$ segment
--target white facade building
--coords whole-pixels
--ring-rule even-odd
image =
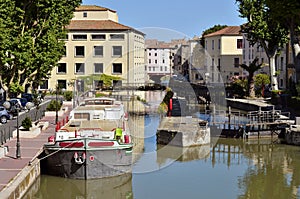
[[[73,85],[71,83],[76,79],[88,76],[99,76],[102,74],[112,75],[121,78],[121,80],[113,83],[115,85],[133,85],[144,84],[146,79],[145,68],[145,34],[130,27],[118,23],[118,16],[116,11],[98,6],[81,5],[75,10],[74,17],[68,26],[68,36],[65,41],[65,47],[66,51],[65,55],[54,68],[51,74],[51,78],[42,85],[40,89],[53,89],[58,85],[62,88],[68,90],[72,90]],[[98,88],[102,86],[103,82],[96,80],[92,80],[90,86],[94,88]],[[87,85],[81,85],[82,88]]]

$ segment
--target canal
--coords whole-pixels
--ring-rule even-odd
[[[83,198],[95,199],[99,198],[116,199],[122,198],[127,199],[177,199],[187,198],[232,199],[236,198],[245,199],[277,199],[300,198],[300,147],[287,145],[275,144],[269,139],[250,139],[246,142],[241,139],[223,139],[213,138],[210,145],[195,147],[185,148],[156,145],[156,130],[160,121],[160,117],[154,113],[149,115],[131,117],[131,124],[136,126],[132,129],[143,131],[135,135],[144,135],[137,138],[143,144],[143,148],[135,151],[135,161],[132,174],[111,178],[85,181],[81,180],[73,180],[62,178],[42,175],[35,183],[24,198],[31,198],[42,199],[47,198],[64,199],[68,198],[85,199]]]

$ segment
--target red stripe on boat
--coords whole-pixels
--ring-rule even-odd
[[[70,142],[60,142],[59,145],[61,147],[69,148],[76,147],[74,148],[79,148],[84,146],[84,143],[82,142],[78,142],[74,143]]]
[[[93,147],[98,147],[109,146],[113,146],[114,144],[114,142],[90,142],[89,141],[88,146]]]

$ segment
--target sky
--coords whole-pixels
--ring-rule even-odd
[[[119,19],[119,23],[133,28],[143,32],[146,34],[146,39],[151,39],[168,40],[178,38],[184,38],[188,39],[197,36],[201,36],[202,32],[209,28],[219,24],[222,25],[229,25],[238,26],[245,22],[245,20],[239,17],[238,7],[235,0],[158,0],[83,0],[82,5],[96,5],[108,8],[117,11]]]

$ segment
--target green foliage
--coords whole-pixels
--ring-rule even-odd
[[[222,29],[226,27],[227,27],[227,25],[223,25],[217,24],[219,25],[216,25],[202,32],[201,40],[200,42],[203,47],[205,47],[204,36],[209,34],[212,33],[213,33]]]
[[[107,96],[107,94],[98,92],[95,94],[95,97],[102,97]]]
[[[258,64],[258,58],[256,57],[248,66],[245,64],[240,65],[240,67],[247,71],[249,73],[246,87],[245,87],[247,90],[247,95],[252,98],[255,97],[254,82],[254,73],[262,67],[262,64]]]
[[[163,100],[163,101],[168,107],[171,98],[172,98],[174,94],[172,90],[169,88],[168,87],[167,92]]]
[[[43,79],[48,79],[53,68],[63,55],[65,42],[61,39],[65,37],[67,32],[65,27],[68,25],[73,16],[74,9],[80,5],[81,0],[40,0],[32,1],[26,0],[22,1],[16,0],[0,0],[0,69],[0,80],[5,88],[10,88],[14,82],[20,85],[24,86],[28,83],[37,87]]]
[[[162,102],[159,106],[158,109],[158,113],[161,114],[166,114],[168,110],[168,105],[166,103]]]
[[[22,122],[21,125],[24,129],[28,131],[32,126],[32,122],[31,118],[27,116]]]
[[[233,92],[233,95],[236,97],[240,98],[244,98],[246,94],[247,82],[247,80],[241,80],[239,79],[237,80],[231,84],[230,88]]]
[[[65,91],[63,94],[65,100],[67,101],[71,101],[73,97],[73,92],[71,91]]]
[[[262,96],[262,92],[265,87],[265,85],[270,84],[271,80],[270,82],[270,78],[269,75],[265,74],[257,74],[256,76],[255,74],[254,81],[255,85],[257,88],[255,92],[257,94],[255,95]]]
[[[265,51],[269,59],[270,65],[270,76],[273,77],[275,74],[275,57],[281,49],[288,41],[288,36],[289,34],[286,28],[281,25],[276,18],[272,17],[272,10],[268,7],[267,0],[257,0],[253,1],[243,0],[236,0],[239,7],[240,17],[247,18],[247,22],[241,25],[241,31],[246,34],[247,39],[252,45],[257,44],[262,47]],[[278,87],[276,79],[272,78],[272,85],[271,83],[273,89]]]
[[[10,84],[9,91],[10,97],[17,97],[17,95],[18,95],[23,92],[24,92],[24,88],[20,85],[19,84],[19,83],[14,82]]]
[[[270,83],[270,79],[269,75],[265,74],[259,74],[255,75],[254,79],[255,83],[255,86],[260,87],[263,85],[271,84]]]
[[[80,76],[80,80],[83,80],[84,81],[86,85],[92,85],[95,80],[100,81],[104,82],[103,83],[103,87],[106,88],[111,87],[114,80],[116,81],[121,80],[122,80],[122,78],[117,76],[112,75],[108,75],[103,73],[103,74],[96,75],[92,75],[81,77]]]
[[[296,87],[297,95],[298,96],[300,97],[300,82],[299,82],[294,86]]]
[[[52,100],[51,101],[48,105],[46,109],[48,111],[53,111],[60,110],[62,105],[60,102],[61,101]]]

